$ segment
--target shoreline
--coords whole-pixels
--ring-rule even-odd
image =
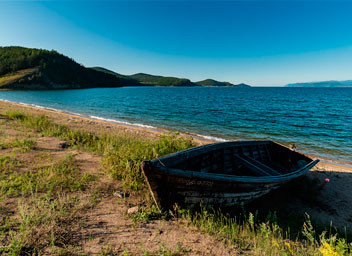
[[[16,108],[24,108],[21,111],[33,113],[34,112],[39,115],[44,114],[50,114],[52,119],[56,119],[53,115],[57,116],[61,115],[67,119],[69,125],[70,121],[75,122],[75,121],[82,122],[87,122],[91,125],[97,124],[103,128],[112,128],[130,132],[141,133],[147,136],[156,136],[169,133],[174,133],[179,136],[192,139],[198,144],[201,145],[212,143],[230,141],[228,140],[211,136],[190,133],[176,130],[148,125],[131,123],[124,121],[122,121],[77,113],[46,107],[39,106],[34,104],[20,103],[0,99],[0,110],[9,109],[4,105],[9,104]],[[317,155],[305,154],[315,159],[319,159],[320,161],[318,167],[324,166],[325,169],[344,169],[352,172],[352,162],[342,161],[332,158],[324,157]]]
[[[225,139],[218,137],[208,135],[204,135],[167,128],[154,126],[137,123],[132,123],[125,121],[123,121],[112,119],[91,115],[77,113],[58,109],[31,104],[19,102],[14,102],[6,100],[0,99],[0,104],[5,103],[12,104],[12,105],[26,108],[30,108],[36,111],[42,110],[45,112],[50,112],[59,113],[65,115],[69,117],[73,117],[82,118],[87,120],[100,122],[100,123],[113,125],[124,128],[129,128],[133,130],[142,130],[148,133],[150,132],[160,134],[171,133],[175,133],[180,136],[194,139],[197,143],[204,144],[229,141]]]

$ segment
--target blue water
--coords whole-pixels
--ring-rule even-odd
[[[128,122],[167,128],[209,136],[213,136],[225,139],[271,139],[285,144],[294,143],[299,150],[308,153],[332,158],[343,161],[352,161],[352,88],[246,88],[242,89],[234,88],[206,87],[193,88],[181,87],[177,88],[173,87],[127,87],[123,88],[114,88],[75,90],[45,91],[0,91],[0,99],[37,105],[77,113]]]

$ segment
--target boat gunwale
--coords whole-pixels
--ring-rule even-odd
[[[217,181],[233,182],[246,183],[264,183],[279,182],[291,179],[298,177],[302,175],[316,165],[320,160],[313,160],[308,156],[301,153],[293,150],[279,143],[268,140],[255,140],[251,141],[237,141],[221,142],[199,146],[195,147],[171,154],[145,162],[149,162],[149,168],[154,169],[159,169],[162,173],[191,178],[203,179]],[[233,146],[262,145],[270,145],[268,144],[273,143],[290,150],[295,153],[301,155],[310,159],[311,161],[304,166],[294,171],[287,173],[279,175],[264,176],[260,177],[248,176],[239,176],[227,174],[211,173],[207,173],[190,170],[183,170],[174,168],[170,168],[164,165],[163,161],[169,159],[175,159],[181,155],[185,155],[189,158],[193,156],[197,155],[199,150],[205,150],[209,151]]]
[[[244,183],[266,183],[279,182],[295,178],[300,176],[316,165],[320,160],[314,160],[303,167],[293,172],[276,176],[252,177],[254,176],[238,176],[225,174],[209,173],[205,173],[197,172],[189,170],[185,170],[170,168],[162,166],[155,166],[151,169],[158,169],[165,174],[169,174],[179,176],[191,178],[203,179],[217,181],[233,182]]]

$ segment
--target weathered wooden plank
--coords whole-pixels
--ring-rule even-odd
[[[250,162],[266,172],[270,175],[281,175],[281,173],[260,162],[255,159],[252,158],[247,156],[242,156],[243,158],[249,162]]]
[[[244,158],[245,156],[248,160],[249,157],[245,155],[239,156],[241,155],[235,155],[236,158],[242,161],[244,165],[248,168],[261,176],[271,176],[269,175],[271,174],[257,166]]]

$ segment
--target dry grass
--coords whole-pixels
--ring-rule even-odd
[[[16,72],[11,74],[7,74],[3,76],[0,76],[0,88],[3,86],[14,83],[22,79],[26,78],[26,77],[35,73],[38,72],[38,67],[34,68],[32,68],[20,70]]]

